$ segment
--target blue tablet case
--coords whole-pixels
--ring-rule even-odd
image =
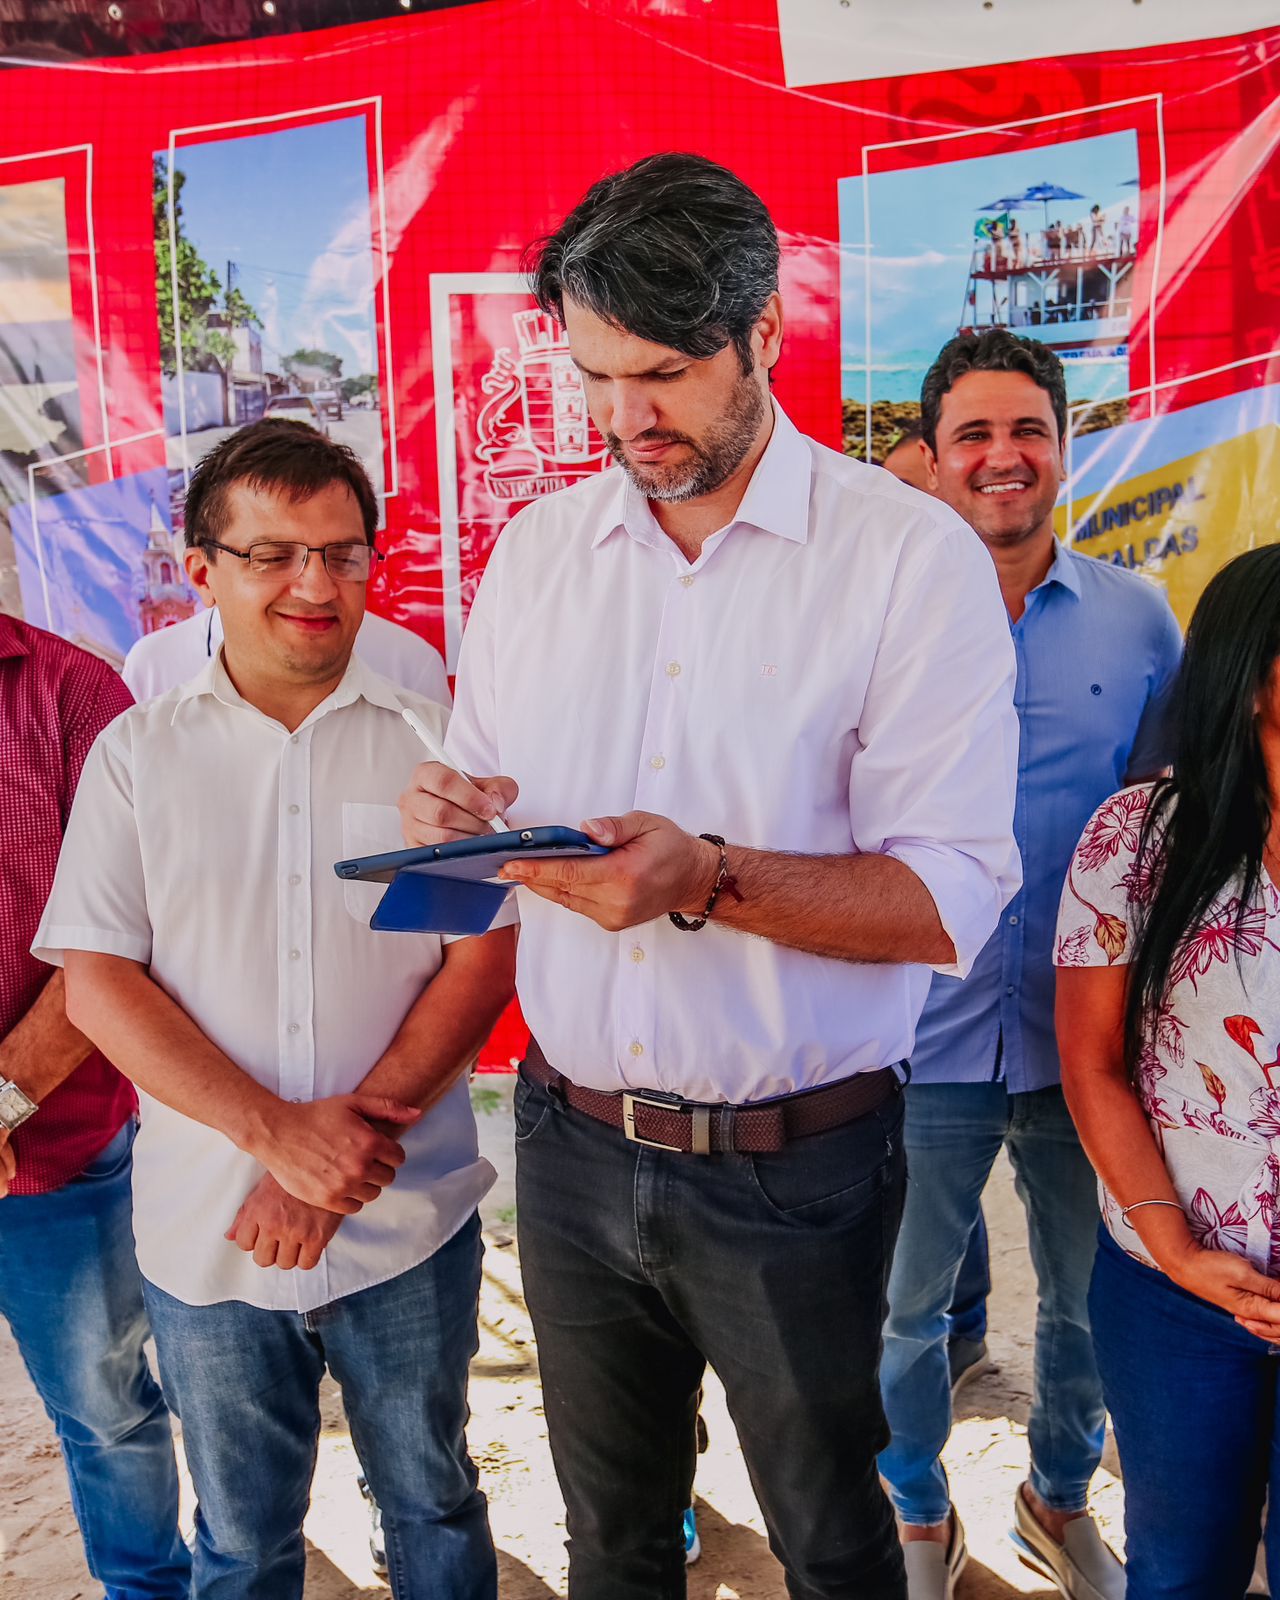
[[[449,878],[407,870],[399,872],[387,888],[370,921],[370,927],[377,931],[432,932],[444,934],[472,935],[486,932],[514,886]]]

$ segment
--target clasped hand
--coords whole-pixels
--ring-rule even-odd
[[[684,831],[668,818],[635,810],[624,815],[590,819],[580,826],[594,842],[610,847],[608,856],[561,858],[512,862],[502,869],[499,877],[591,919],[609,932],[621,931],[675,911],[698,915],[706,904],[719,869],[718,848]],[[468,778],[439,763],[427,762],[416,767],[399,804],[404,835],[409,845],[432,844],[486,833],[490,821],[511,806],[519,795],[515,781],[503,776]]]
[[[247,1253],[252,1253],[255,1264],[263,1268],[276,1266],[284,1270],[311,1270],[317,1265],[325,1249],[345,1219],[343,1215],[302,1201],[282,1188],[271,1174],[267,1172],[247,1196],[224,1237]]]
[[[262,1136],[253,1142],[249,1152],[268,1170],[243,1203],[224,1237],[252,1255],[259,1266],[314,1268],[345,1216],[355,1213],[380,1195],[406,1157],[403,1148],[384,1128],[412,1126],[422,1111],[380,1095],[353,1093],[297,1105],[281,1101]]]

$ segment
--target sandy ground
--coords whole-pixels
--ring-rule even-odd
[[[485,1208],[488,1244],[481,1301],[481,1345],[472,1373],[471,1444],[489,1499],[506,1600],[541,1600],[565,1593],[562,1512],[547,1447],[532,1334],[522,1297],[515,1244],[508,1080],[488,1079],[476,1094],[484,1146],[502,1175]],[[998,1600],[1021,1595],[1048,1597],[1055,1592],[1020,1565],[1006,1537],[1015,1489],[1025,1473],[1034,1294],[1022,1214],[1006,1164],[998,1165],[985,1198],[994,1266],[989,1347],[1000,1368],[964,1391],[946,1461],[974,1557],[959,1587],[959,1600]],[[85,1570],[57,1444],[6,1330],[0,1325],[0,1595],[5,1600],[98,1600],[101,1591]],[[718,1386],[711,1381],[704,1406],[711,1448],[700,1460],[695,1492],[705,1555],[690,1572],[690,1600],[786,1600],[779,1570],[770,1553]],[[368,1556],[366,1513],[355,1486],[357,1466],[336,1389],[327,1384],[320,1455],[307,1531],[309,1554],[306,1600],[372,1600],[389,1592],[376,1578]],[[1108,1536],[1120,1546],[1121,1491],[1111,1444],[1095,1482],[1094,1508]],[[184,1516],[189,1524],[192,1496],[184,1476]]]

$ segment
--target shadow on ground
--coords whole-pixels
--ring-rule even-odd
[[[1038,1588],[1031,1591],[1014,1587],[1004,1579],[980,1562],[971,1560],[956,1587],[956,1600],[1057,1600],[1057,1590],[1053,1588]]]
[[[787,1600],[781,1573],[762,1535],[746,1525],[730,1521],[701,1499],[694,1499],[703,1553],[701,1560],[688,1571],[688,1600],[715,1600],[725,1586],[743,1600]]]
[[[389,1600],[389,1588],[381,1582],[365,1588],[354,1582],[333,1563],[327,1555],[309,1541],[307,1547],[306,1600]],[[557,1600],[556,1592],[521,1562],[506,1552],[498,1550],[499,1593],[505,1600]]]

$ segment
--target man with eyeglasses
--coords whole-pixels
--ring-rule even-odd
[[[223,616],[224,645],[198,678],[112,722],[90,754],[35,953],[65,965],[69,1016],[138,1084],[144,1105],[133,1178],[138,1254],[164,1388],[179,1414],[198,1501],[192,1600],[300,1597],[305,1563],[302,1533],[319,1430],[318,1386],[326,1365],[342,1386],[354,1444],[383,1515],[392,1588],[398,1599],[492,1600],[497,1576],[486,1510],[464,1439],[466,1367],[475,1348],[480,1246],[476,1206],[493,1175],[479,1155],[463,1070],[512,992],[514,937],[509,927],[445,945],[434,935],[377,936],[367,925],[380,888],[338,881],[333,861],[397,845],[398,815],[380,801],[399,786],[420,752],[400,713],[408,705],[442,738],[444,709],[377,676],[352,653],[372,563],[377,501],[359,459],[306,426],[273,418],[233,434],[196,468],[186,502],[187,573]]]
[[[142,704],[195,677],[215,655],[223,639],[221,615],[215,605],[186,619],[138,638],[127,654],[120,673],[135,701]],[[379,675],[448,707],[452,703],[445,663],[437,650],[409,628],[367,610],[356,638],[355,650]]]

